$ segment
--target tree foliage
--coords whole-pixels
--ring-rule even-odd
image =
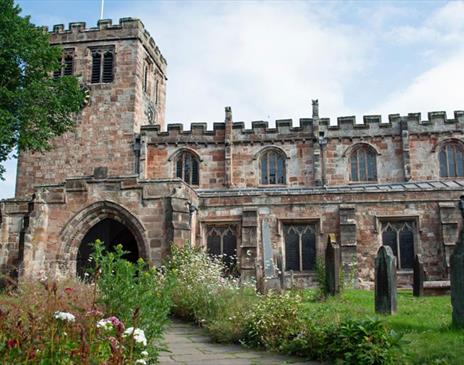
[[[48,33],[32,24],[28,16],[24,17],[20,16],[21,8],[11,0],[0,0],[0,178],[4,171],[3,164],[10,154],[18,150],[43,151],[51,149],[51,139],[71,129],[75,125],[73,114],[79,111],[83,102],[83,94],[75,76],[67,76],[56,78],[51,77],[53,71],[59,69],[62,50],[59,46],[50,46]]]

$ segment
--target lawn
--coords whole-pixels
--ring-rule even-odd
[[[331,298],[324,302],[315,301],[315,291],[307,290],[303,292],[305,298],[303,309],[307,315],[315,315],[323,320],[330,318],[361,318],[377,316],[384,319],[390,328],[403,335],[402,355],[407,362],[418,364],[464,364],[464,330],[458,330],[451,328],[451,305],[450,296],[430,297],[417,298],[412,296],[412,292],[407,290],[398,292],[398,311],[396,315],[390,316],[384,316],[376,315],[374,309],[374,295],[373,291],[347,290],[339,297]]]

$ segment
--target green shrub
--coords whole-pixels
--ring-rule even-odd
[[[161,271],[151,268],[140,258],[135,264],[122,258],[125,254],[121,245],[116,246],[114,252],[105,252],[104,246],[97,240],[94,246],[95,250],[91,258],[95,261],[95,271],[94,276],[99,295],[98,302],[104,305],[105,312],[118,318],[129,327],[142,328],[150,344],[147,348],[152,358],[156,358],[161,348],[159,342],[162,338],[164,328],[167,323],[171,305],[170,292],[172,286],[170,278]]]
[[[173,307],[172,310],[175,315],[181,318],[191,320],[204,325],[208,322],[223,316],[223,310],[227,305],[229,298],[234,297],[234,292],[239,290],[238,280],[234,278],[223,277],[224,267],[221,259],[213,258],[199,250],[186,247],[182,248],[172,247],[172,256],[167,266],[170,273],[174,279],[174,286],[172,292]]]
[[[271,292],[260,297],[258,301],[250,308],[246,314],[242,336],[242,342],[248,346],[263,347],[270,350],[277,351],[281,349],[282,343],[290,340],[298,336],[301,331],[302,325],[301,319],[299,315],[299,305],[301,300],[298,295],[293,295],[289,292],[281,294]]]
[[[364,365],[369,365],[388,364],[393,362],[391,349],[400,345],[401,336],[392,331],[387,330],[383,322],[376,319],[365,319],[363,320],[347,320],[327,333],[326,353],[328,358],[343,360],[343,364]]]
[[[189,248],[173,248],[173,254],[168,266],[170,274],[174,277],[173,300],[173,313],[181,318],[193,320],[207,328],[213,339],[218,342],[238,342],[251,347],[258,347],[277,352],[298,355],[317,360],[339,360],[346,364],[387,364],[391,359],[392,348],[398,344],[398,337],[393,333],[388,331],[382,323],[375,320],[349,321],[331,312],[329,305],[323,305],[312,311],[306,310],[299,292],[291,291],[280,294],[272,292],[265,295],[258,295],[253,287],[240,287],[235,279],[223,277],[224,269],[221,261],[210,257],[204,252]],[[320,282],[325,284],[323,266],[319,265]]]

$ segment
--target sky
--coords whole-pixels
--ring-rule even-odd
[[[274,120],[292,118],[298,125],[298,118],[311,117],[311,99],[319,99],[320,117],[330,117],[333,123],[338,116],[356,115],[359,122],[366,114],[381,114],[384,119],[395,113],[421,112],[425,120],[429,111],[446,111],[451,118],[455,110],[464,110],[464,1],[270,1],[200,1],[104,0],[104,18],[111,18],[115,24],[122,17],[136,17],[142,20],[168,62],[167,115],[168,123],[212,122],[224,120],[224,106],[232,106],[234,121],[268,120],[272,126]],[[76,21],[85,21],[88,27],[94,27],[100,16],[101,0],[16,0],[23,10],[23,15],[30,15],[32,23],[49,26]],[[6,162],[6,181],[0,181],[0,199],[14,196],[16,160]]]

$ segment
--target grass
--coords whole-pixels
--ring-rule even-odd
[[[311,290],[304,290],[305,299],[303,309],[305,315],[315,316],[321,320],[326,321],[331,318],[361,318],[377,316],[384,319],[390,328],[399,333],[403,334],[402,354],[398,353],[398,357],[403,357],[406,363],[421,364],[464,364],[464,331],[451,328],[451,314],[452,310],[450,296],[428,297],[417,298],[412,296],[412,291],[399,291],[398,296],[398,311],[396,315],[390,316],[375,315],[374,306],[374,293],[369,291],[355,290],[346,290],[340,297],[330,298],[323,302],[315,300],[315,292]]]

